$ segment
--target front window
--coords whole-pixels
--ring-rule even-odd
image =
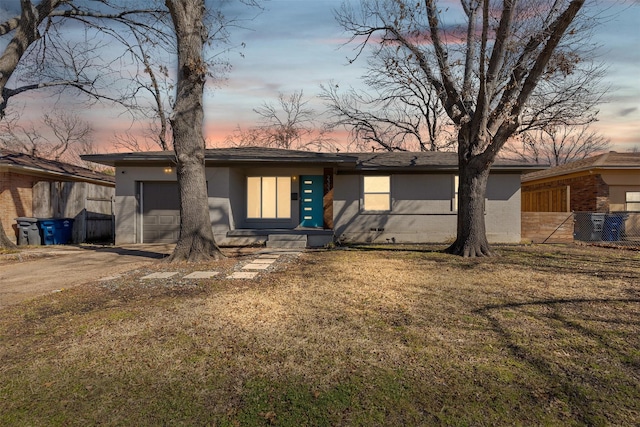
[[[640,212],[640,192],[626,192],[626,210],[629,211]]]
[[[291,177],[247,177],[247,218],[254,219],[287,219],[291,217]]]
[[[364,211],[387,211],[391,210],[390,180],[390,176],[364,176],[364,193],[363,195]]]

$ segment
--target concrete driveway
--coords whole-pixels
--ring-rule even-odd
[[[175,245],[155,245],[101,246],[82,245],[78,246],[47,246],[24,250],[17,254],[0,255],[0,308],[37,296],[52,292],[59,289],[75,286],[97,280],[101,278],[136,269],[170,254]]]

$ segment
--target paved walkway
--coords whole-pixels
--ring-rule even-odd
[[[282,255],[271,252],[269,253],[262,253],[245,265],[241,267],[241,271],[235,271],[225,277],[229,279],[253,279],[261,272],[267,270]],[[207,279],[217,276],[222,272],[216,271],[195,271],[181,277],[184,279]],[[141,277],[141,280],[162,279],[174,278],[181,273],[178,272],[157,272]]]
[[[20,302],[30,298],[87,283],[121,278],[123,274],[143,268],[148,269],[153,262],[169,255],[173,249],[173,245],[129,245],[124,247],[102,246],[50,246],[25,250],[18,254],[0,255],[0,308]],[[301,252],[262,250],[248,256],[238,258],[234,271],[226,274],[225,279],[253,279],[261,273],[268,272],[273,264],[285,254],[297,254]],[[183,279],[208,279],[223,274],[219,271],[192,271],[185,273],[161,271],[141,277],[142,280],[178,278],[181,273]],[[168,263],[162,270],[172,267]]]

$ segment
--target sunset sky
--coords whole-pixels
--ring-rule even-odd
[[[215,143],[223,140],[239,125],[244,128],[254,125],[258,117],[252,110],[264,102],[276,102],[278,94],[302,90],[310,105],[320,114],[324,107],[316,97],[320,91],[319,86],[332,80],[344,87],[360,85],[359,79],[366,64],[366,58],[361,58],[349,65],[348,58],[353,57],[352,46],[341,46],[347,36],[335,21],[332,11],[340,6],[343,0],[271,0],[265,3],[266,9],[253,20],[245,23],[246,29],[234,29],[232,36],[235,43],[246,43],[242,58],[237,52],[229,56],[233,67],[223,87],[208,90],[206,94],[206,131],[209,141]],[[617,2],[600,0],[598,6],[608,18],[595,32],[594,40],[599,43],[598,57],[608,68],[605,84],[609,87],[606,103],[601,104],[597,129],[612,141],[614,150],[627,151],[640,146],[640,1]],[[108,144],[115,130],[125,130],[129,125],[125,118],[102,107],[91,111],[85,110],[82,115],[92,122],[97,132],[96,136],[101,142],[101,152],[112,149]],[[0,7],[10,10],[19,8],[19,0],[2,0]],[[25,105],[27,99],[36,103],[37,96],[20,100]],[[29,104],[29,111],[35,111],[33,104]],[[247,11],[247,17],[256,12]]]

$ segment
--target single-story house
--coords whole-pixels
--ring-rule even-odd
[[[609,152],[581,160],[523,175],[522,182],[523,212],[595,212],[640,211],[640,153],[625,153]]]
[[[335,240],[345,242],[386,242],[411,243],[452,241],[456,234],[457,196],[457,154],[448,152],[403,152],[325,153],[251,147],[206,149],[205,163],[211,222],[216,240],[221,245],[263,243],[276,246],[278,240],[300,240],[307,246],[322,246]],[[140,152],[88,155],[83,159],[116,167],[116,243],[176,242],[179,234],[179,205],[174,152]],[[493,242],[520,242],[520,181],[522,173],[537,168],[500,159],[492,168],[487,188],[486,217],[487,238]]]
[[[523,175],[522,181],[523,237],[535,241],[541,240],[550,242],[573,241],[575,233],[580,234],[580,224],[574,225],[574,213],[578,213],[575,222],[588,222],[590,217],[604,218],[604,214],[616,212],[640,212],[640,153],[625,153],[609,152],[573,162]],[[625,215],[627,231],[640,230],[640,214]],[[601,215],[591,215],[593,212]]]
[[[8,238],[17,240],[18,233],[16,217],[56,218],[74,218],[71,242],[108,239],[112,236],[112,202],[115,191],[115,177],[74,165],[45,159],[0,148],[0,219]]]

